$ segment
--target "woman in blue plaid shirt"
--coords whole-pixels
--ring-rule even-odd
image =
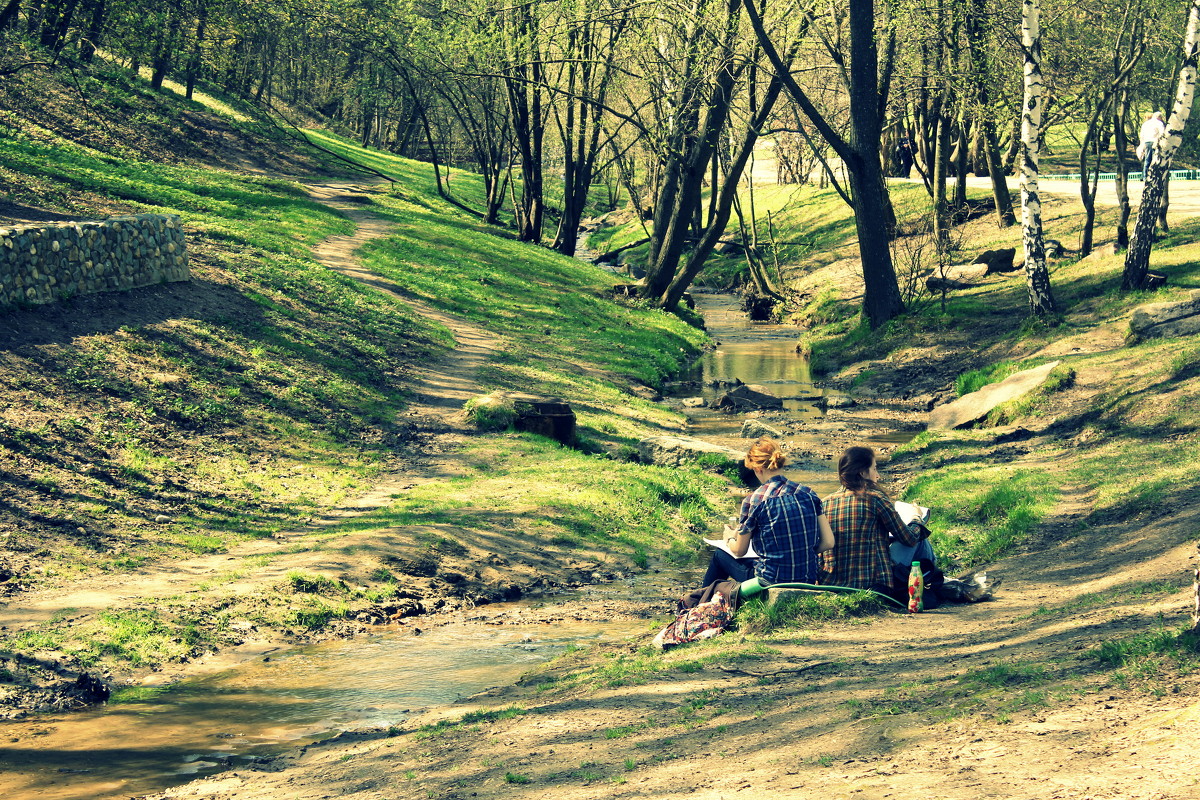
[[[756,575],[763,584],[796,582],[815,583],[818,575],[818,554],[834,548],[833,533],[823,511],[821,500],[810,488],[789,480],[783,473],[788,461],[774,438],[762,437],[751,447],[744,460],[745,466],[754,472],[761,485],[743,500],[736,528],[726,529],[726,543],[733,555],[719,549],[714,551],[703,585],[730,578],[742,582]],[[758,558],[744,558],[752,542]]]

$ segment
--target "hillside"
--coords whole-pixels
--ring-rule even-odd
[[[599,472],[594,464],[650,430],[677,427],[679,416],[626,393],[633,384],[659,381],[695,351],[704,335],[675,317],[608,300],[604,273],[594,267],[514,242],[460,215],[433,195],[429,171],[418,162],[391,162],[400,185],[348,185],[336,161],[311,148],[297,151],[279,134],[257,141],[267,126],[247,108],[230,117],[141,88],[120,71],[98,71],[90,80],[110,91],[107,104],[69,105],[74,94],[42,74],[39,89],[63,105],[59,114],[33,117],[22,93],[4,94],[0,154],[11,217],[83,218],[145,210],[181,214],[187,234],[193,280],[114,295],[74,297],[49,306],[5,311],[1,381],[7,402],[0,418],[0,458],[9,488],[0,510],[6,702],[13,710],[74,703],[60,694],[84,671],[118,687],[140,672],[181,664],[250,639],[297,641],[363,629],[366,621],[506,597],[604,571],[601,559],[624,564],[676,546],[723,493],[715,476],[637,469],[618,460]],[[527,436],[474,439],[458,414],[464,397],[437,397],[448,371],[457,369],[468,388],[553,391],[578,407],[580,450],[566,450]],[[497,507],[553,510],[564,504],[528,480],[524,457],[557,470],[576,496],[591,494],[539,523],[547,546],[480,571],[474,563],[489,556],[474,543]],[[327,265],[364,211],[394,237],[398,271],[387,293]],[[487,350],[472,364],[452,338],[472,328],[458,317],[443,324],[429,303],[475,303],[488,300]],[[479,477],[466,504],[437,478],[447,473]],[[228,134],[199,154],[172,147],[180,137],[201,142],[212,129]],[[111,135],[99,138],[69,122],[86,114]],[[252,140],[248,165],[228,148]],[[342,563],[334,553],[358,547],[362,554]],[[322,577],[305,571],[332,563],[343,564]],[[161,149],[172,163],[145,158]],[[544,575],[545,557],[562,569]],[[629,511],[604,511],[614,499]],[[499,267],[520,263],[519,277]]]
[[[172,164],[88,142],[65,122],[46,128],[3,99],[0,163],[13,202],[47,217],[161,208],[183,214],[193,252],[193,282],[5,313],[0,465],[13,489],[0,508],[7,580],[1,618],[8,713],[70,704],[64,687],[83,671],[121,687],[156,669],[171,677],[274,643],[356,633],[433,610],[502,625],[515,615],[489,601],[671,562],[695,565],[697,536],[733,507],[726,479],[695,469],[658,469],[625,461],[633,441],[683,424],[677,412],[637,397],[643,386],[659,386],[704,345],[704,335],[677,318],[608,298],[611,275],[485,229],[436,198],[424,165],[370,153],[399,183],[389,188],[273,142],[281,158],[239,173],[182,155]],[[1186,798],[1197,794],[1191,740],[1200,710],[1197,636],[1186,632],[1200,504],[1197,443],[1200,345],[1189,339],[1124,344],[1128,314],[1139,303],[1177,297],[1200,276],[1196,219],[1176,219],[1152,262],[1169,280],[1158,293],[1118,294],[1119,256],[1059,260],[1052,272],[1063,315],[1053,326],[1026,322],[1020,277],[992,275],[962,293],[914,299],[911,313],[876,334],[860,325],[846,213],[825,194],[794,204],[798,232],[820,215],[824,239],[785,271],[800,303],[792,310],[825,380],[858,404],[787,432],[826,458],[870,432],[921,428],[928,408],[952,397],[957,377],[1062,359],[1073,375],[970,431],[926,432],[887,451],[889,478],[904,497],[936,508],[936,546],[953,570],[985,568],[1004,582],[996,601],[907,616],[823,603],[771,620],[746,607],[737,632],[663,654],[645,646],[667,603],[626,601],[542,613],[645,618],[646,634],[620,646],[577,649],[512,685],[388,730],[362,732],[169,790],[164,797],[595,797],[726,797],[765,790],[783,797],[886,797],[918,789],[936,797]],[[482,434],[465,427],[456,407],[464,395],[492,388],[558,393],[576,406],[582,427],[578,450],[517,433]],[[965,231],[973,250],[1012,244],[1018,235],[978,218]],[[1052,202],[1046,226],[1066,242],[1079,225],[1077,208]],[[206,129],[248,124],[187,106]],[[318,133],[324,145],[353,154],[354,144]]]

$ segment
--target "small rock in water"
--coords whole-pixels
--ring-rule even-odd
[[[825,404],[827,408],[847,408],[857,405],[854,399],[846,395],[827,395],[825,398]]]
[[[763,436],[768,436],[777,439],[782,438],[782,433],[778,430],[755,419],[746,419],[743,423],[741,430],[741,438],[752,438],[756,439]]]

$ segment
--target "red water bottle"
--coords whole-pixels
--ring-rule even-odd
[[[919,561],[913,561],[910,570],[908,585],[908,609],[909,613],[917,613],[923,611],[923,576]]]

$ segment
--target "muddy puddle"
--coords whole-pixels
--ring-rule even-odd
[[[484,625],[477,622],[458,622],[436,627],[418,636],[396,630],[273,653],[227,671],[181,682],[151,698],[75,713],[0,724],[0,796],[14,800],[104,800],[140,796],[349,730],[400,727],[413,712],[448,704],[492,687],[511,684],[530,668],[576,646],[645,632],[645,621],[578,622],[557,620],[553,625]]]

